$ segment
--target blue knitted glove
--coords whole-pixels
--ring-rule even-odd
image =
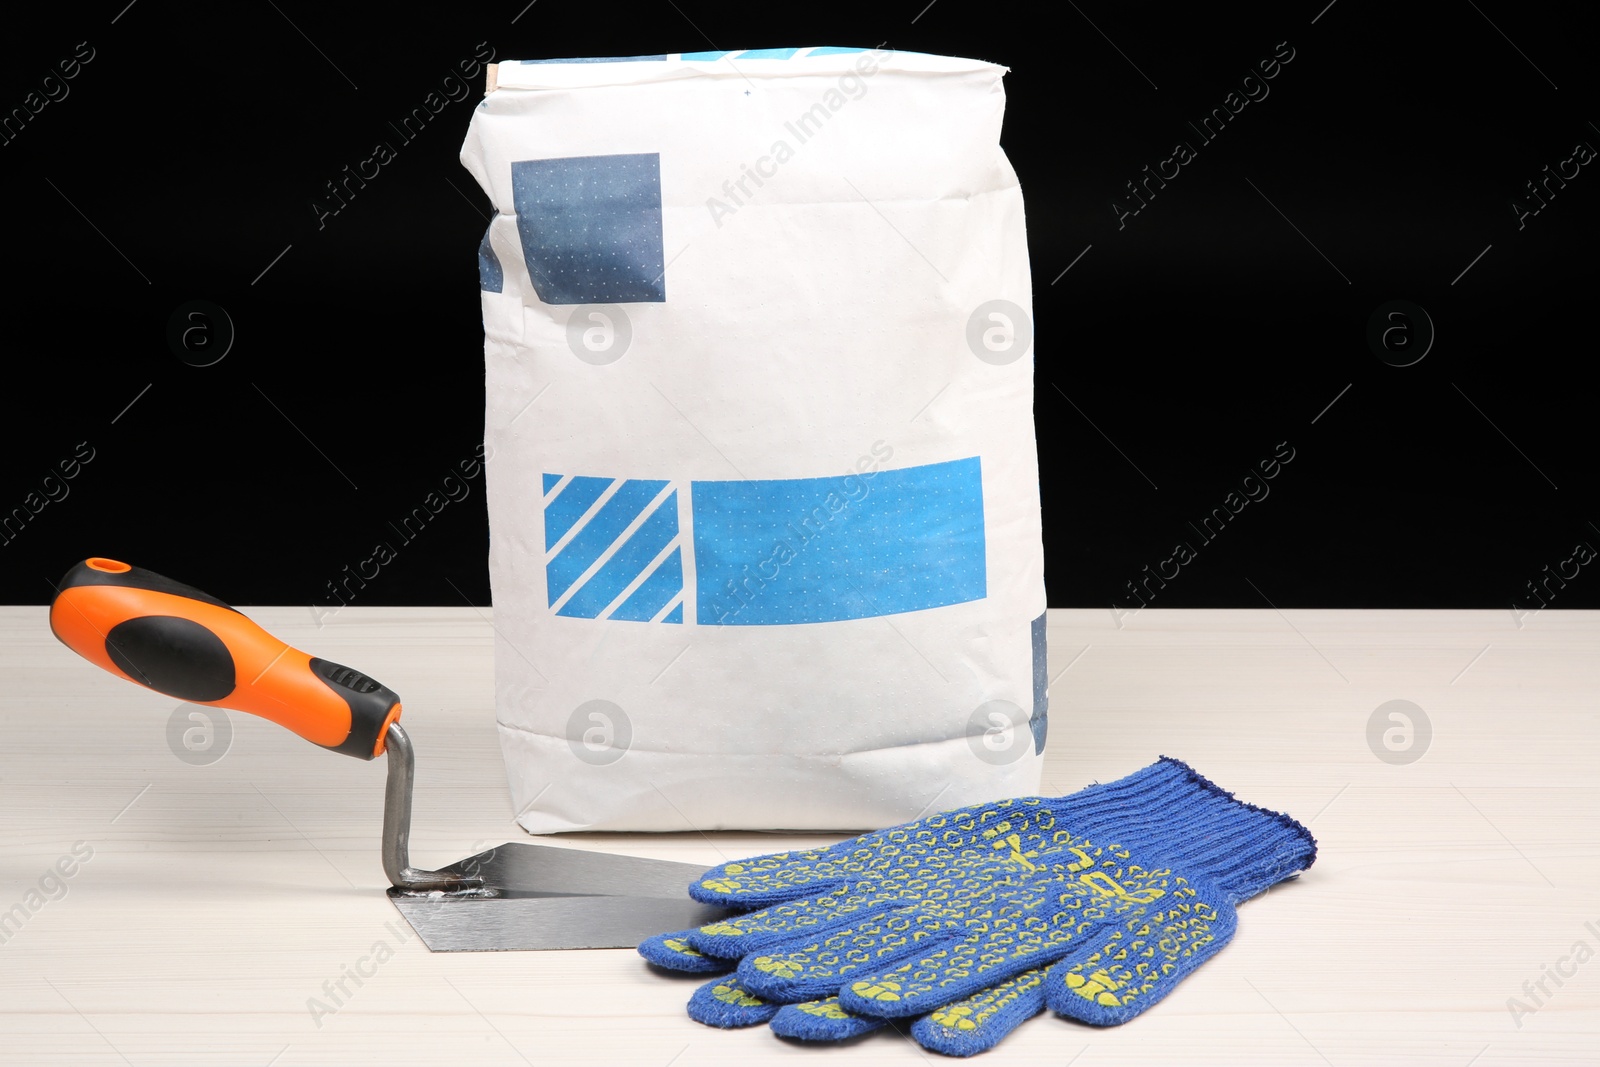
[[[1047,1005],[1063,1015],[1099,1025],[1122,1023],[1161,999],[1188,973],[1227,943],[1235,930],[1235,904],[1308,867],[1316,856],[1314,839],[1293,819],[1239,802],[1179,761],[1165,758],[1129,777],[1061,798],[1024,798],[952,811],[815,850],[779,854],[713,868],[689,890],[699,901],[758,911],[695,930],[657,936],[640,945],[641,955],[666,968],[712,972],[738,962],[737,973],[711,982],[691,998],[690,1015],[710,1025],[735,1026],[769,1021],[780,1034],[835,1041],[872,1029],[889,1019],[919,1016],[911,1035],[929,1049],[962,1056],[983,1050]]]

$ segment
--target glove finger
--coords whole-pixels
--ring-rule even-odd
[[[1000,864],[987,862],[947,868],[924,868],[914,877],[862,882],[831,895],[793,900],[703,926],[687,934],[690,946],[707,955],[734,958],[772,951],[777,946],[800,938],[821,939],[838,930],[892,908],[915,908],[925,913],[959,917],[962,909],[977,901],[992,901],[1024,874]]]
[[[888,969],[858,975],[839,988],[840,1005],[848,1012],[877,1017],[900,1018],[930,1013],[942,1007],[972,997],[1029,969],[1043,969],[1068,948],[1067,935],[1063,932],[1056,943],[1044,944],[1015,956],[1004,950],[996,951],[986,947],[987,934],[946,943]]]
[[[824,999],[782,1006],[770,1022],[771,1029],[780,1036],[813,1041],[840,1041],[866,1033],[886,1025],[885,1020],[854,1015],[845,1012],[839,1004],[837,996]]]
[[[832,896],[791,901],[713,923],[686,932],[689,944],[698,951],[711,956],[736,959],[802,937],[819,937],[832,928],[860,921],[863,917],[882,910],[882,897],[871,893],[840,893]]]
[[[688,941],[693,948],[708,955],[736,958],[767,951],[800,938],[820,939],[839,929],[882,915],[889,910],[921,906],[926,883],[910,886],[884,883],[819,897],[794,900],[712,923],[688,932]],[[993,891],[993,887],[975,878],[942,886],[950,897]]]
[[[895,1018],[924,1014],[970,996],[1028,970],[1045,967],[1070,953],[1075,945],[1087,937],[1092,940],[1103,923],[1083,918],[1080,895],[1039,886],[1031,893],[1014,893],[998,907],[974,909],[963,924],[967,932],[961,937],[928,944],[927,949],[886,970],[857,971],[853,979],[840,985],[840,1001],[845,1010],[860,1014]],[[1049,910],[1054,900],[1061,910]]]
[[[1179,892],[1163,908],[1155,908],[1116,927],[1094,950],[1065,958],[1050,969],[1044,986],[1048,1005],[1059,1014],[1095,1025],[1118,1025],[1137,1015],[1170,993],[1185,976],[1228,943],[1237,929],[1237,914],[1229,904],[1214,905]]]
[[[917,1020],[911,1027],[911,1035],[922,1047],[947,1055],[968,1057],[991,1048],[1019,1025],[1043,1010],[1046,1002],[1044,986],[1046,973],[1045,968],[1033,968],[957,1002],[948,1004]],[[791,1010],[785,1007],[773,1023],[775,1029],[784,1011]]]
[[[831,893],[842,886],[883,879],[915,880],[927,873],[941,874],[1002,858],[1008,848],[1020,849],[1019,855],[1035,854],[1056,832],[1056,812],[1044,798],[1025,797],[936,813],[918,821],[867,834],[820,849],[772,854],[714,867],[689,887],[690,895],[699,902],[750,910],[803,897]]]
[[[694,932],[685,930],[657,935],[638,944],[638,953],[652,964],[670,970],[688,973],[716,973],[725,972],[732,969],[733,963],[729,960],[707,955],[695,949],[687,938]]]
[[[733,1028],[751,1026],[770,1021],[779,1010],[780,1005],[765,1001],[746,990],[734,976],[729,975],[711,981],[700,987],[692,996],[687,1006],[688,1015],[697,1022],[721,1028]]]
[[[755,909],[801,897],[829,893],[846,884],[847,877],[840,863],[837,845],[829,848],[771,854],[719,865],[710,869],[689,886],[689,895],[699,902],[740,909]]]
[[[762,954],[745,956],[737,970],[742,985],[758,996],[781,1003],[797,1003],[834,995],[857,974],[869,973],[934,952],[937,946],[958,942],[963,933],[960,921],[947,917],[904,908],[867,916],[857,923],[830,931],[822,937],[803,937],[775,945]]]

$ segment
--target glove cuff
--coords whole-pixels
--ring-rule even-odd
[[[1138,856],[1157,858],[1181,873],[1208,879],[1236,904],[1308,868],[1315,861],[1317,845],[1310,831],[1291,817],[1238,800],[1180,760],[1163,756],[1158,762],[1118,781],[1092,786],[1065,800],[1061,815],[1066,825],[1096,843],[1118,843]]]

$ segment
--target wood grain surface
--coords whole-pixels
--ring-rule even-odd
[[[1065,792],[1128,773],[1164,753],[1182,758],[1244,799],[1291,813],[1312,827],[1322,852],[1310,872],[1242,906],[1238,939],[1165,1001],[1125,1027],[1099,1031],[1046,1014],[1029,1022],[979,1062],[1084,1067],[1113,1064],[1307,1065],[1424,1064],[1447,1067],[1600,1062],[1600,659],[1600,614],[1548,611],[1518,620],[1510,612],[1156,611],[1115,619],[1106,611],[1050,612],[1051,723],[1044,792]],[[785,1042],[763,1028],[719,1032],[690,1022],[682,1008],[696,981],[655,975],[632,951],[430,954],[386,901],[378,850],[384,768],[323,752],[267,722],[233,714],[227,753],[208,765],[183,762],[168,745],[168,722],[179,703],[94,671],[51,637],[42,607],[0,607],[0,1063],[78,1065],[572,1064],[702,1065],[940,1063],[893,1031],[822,1049]],[[296,646],[364,670],[402,693],[418,756],[413,859],[435,866],[516,836],[494,727],[491,613],[472,609],[347,608],[319,625],[306,608],[246,609]],[[692,831],[673,835],[565,835],[561,844],[708,864],[835,837]],[[1432,726],[1425,752],[1411,763],[1386,763],[1368,744],[1368,720],[1390,700],[1412,701]],[[324,987],[346,980],[335,1011]]]

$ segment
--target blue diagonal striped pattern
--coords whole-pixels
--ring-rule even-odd
[[[605,564],[575,591],[558,613],[570,617],[596,618],[655,560],[677,534],[677,496],[674,491],[647,517],[644,523],[625,539]]]
[[[682,623],[682,597],[684,578],[679,548],[674,548],[671,553],[651,575],[611,614],[610,618],[638,621],[650,621],[665,607],[677,600],[677,604],[662,621]]]
[[[577,477],[572,479],[556,498],[548,503],[545,508],[546,552],[552,549],[555,545],[613,482],[614,479],[591,477]]]
[[[556,614],[567,617],[649,621],[673,607],[678,617],[662,620],[682,622],[683,571],[678,539],[678,493],[664,480],[576,477],[568,479],[546,474],[548,500],[545,507],[548,603]]]

